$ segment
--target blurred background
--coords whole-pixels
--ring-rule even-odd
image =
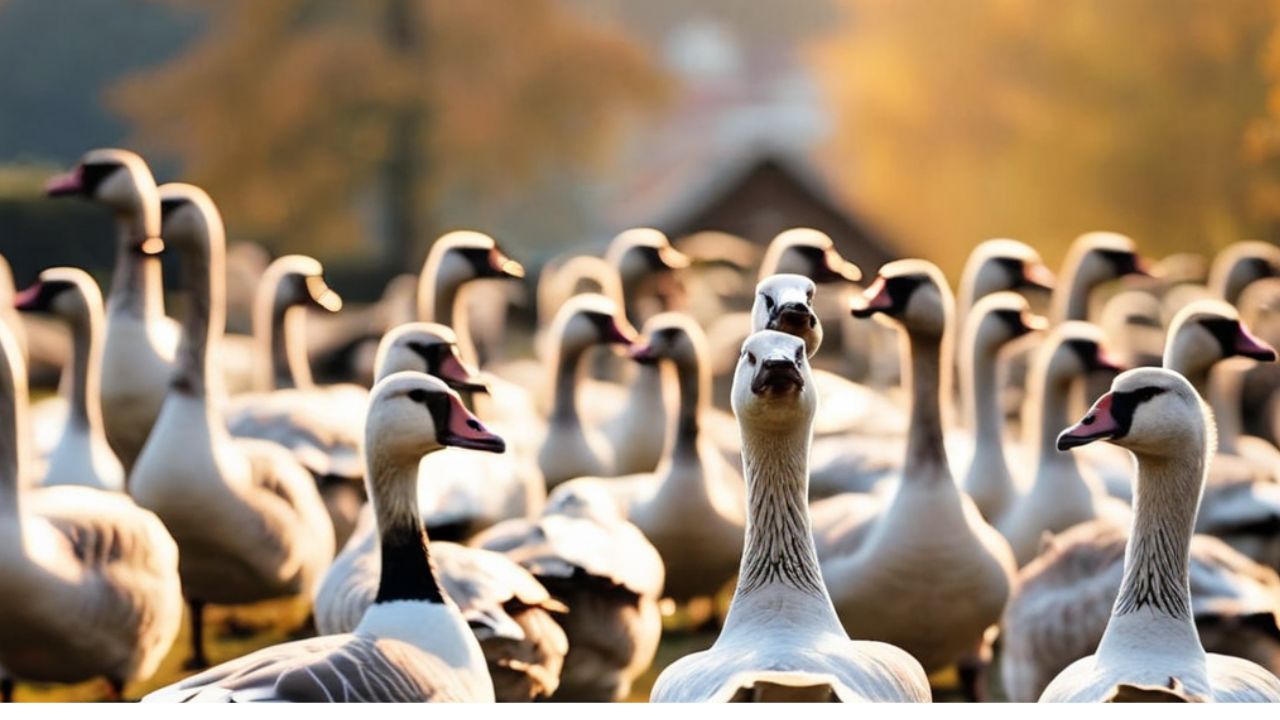
[[[1151,255],[1212,250],[1243,237],[1272,235],[1280,212],[1280,3],[1269,1],[991,0],[947,4],[918,0],[836,0],[796,3],[779,0],[490,0],[468,3],[415,0],[218,0],[0,0],[0,251],[12,260],[20,287],[52,263],[110,267],[111,223],[86,203],[54,205],[41,198],[44,180],[92,147],[125,146],[145,154],[160,181],[180,178],[206,186],[223,209],[232,240],[255,240],[276,253],[305,252],[325,260],[337,288],[357,300],[374,298],[391,275],[417,269],[432,238],[459,226],[484,230],[531,266],[562,252],[603,246],[619,229],[652,225],[676,237],[700,230],[723,230],[763,244],[782,228],[807,223],[831,233],[847,257],[873,266],[887,257],[924,254],[955,275],[970,247],[988,236],[1011,236],[1033,243],[1051,264],[1080,231],[1107,229],[1131,234]]]

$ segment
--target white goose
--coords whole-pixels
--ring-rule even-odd
[[[49,458],[43,481],[44,486],[72,484],[119,492],[124,490],[124,470],[107,441],[103,422],[101,392],[101,365],[103,312],[101,292],[93,278],[78,268],[51,268],[42,272],[37,283],[22,293],[15,302],[20,310],[52,313],[70,324],[73,343],[72,364],[64,370],[66,378],[62,385],[66,392],[69,412],[60,437]]]
[[[182,602],[176,546],[159,519],[121,494],[74,486],[28,489],[20,479],[27,456],[27,381],[19,347],[7,326],[0,322],[0,575],[0,665],[6,673],[1,700],[12,701],[12,679],[40,682],[77,682],[96,677],[106,677],[115,699],[120,699],[125,683],[151,677],[170,648],[181,625]]]
[[[985,646],[987,630],[998,622],[1013,584],[1016,565],[1008,544],[981,516],[974,504],[956,485],[948,463],[942,424],[943,379],[951,366],[952,295],[939,268],[923,260],[902,260],[882,266],[874,284],[851,305],[852,313],[864,319],[879,313],[897,322],[903,334],[901,357],[908,363],[911,418],[900,483],[887,500],[850,493],[815,502],[812,511],[823,576],[844,626],[852,635],[891,643],[911,653],[929,673],[970,658]],[[973,697],[980,695],[980,672],[966,678],[966,691]]]
[[[957,290],[957,327],[967,327],[969,314],[979,300],[996,292],[1029,288],[1052,292],[1056,282],[1053,273],[1044,264],[1036,250],[1025,243],[1011,239],[1001,238],[983,241],[971,251],[966,261]]]
[[[1280,247],[1271,242],[1247,240],[1234,243],[1221,251],[1215,256],[1211,266],[1207,286],[1213,295],[1233,305],[1237,304],[1245,288],[1255,280],[1280,275]]]
[[[588,486],[575,493],[557,496],[536,520],[509,520],[493,527],[473,539],[473,545],[505,554],[533,574],[569,612],[554,616],[568,636],[569,646],[554,701],[620,701],[628,697],[633,681],[648,669],[657,652],[663,625],[657,603],[663,590],[664,570],[661,557],[641,532],[619,515],[615,502],[598,487]]]
[[[919,663],[904,651],[885,643],[849,640],[825,587],[810,531],[807,507],[807,453],[818,401],[803,340],[775,331],[762,331],[747,339],[734,377],[732,404],[743,434],[748,503],[745,545],[738,582],[724,627],[711,649],[687,655],[666,668],[658,678],[651,695],[652,702],[799,701],[831,701],[928,702],[931,698],[928,682]]]
[[[125,150],[101,149],[88,152],[72,171],[49,182],[49,195],[79,195],[109,207],[115,215],[117,226],[117,254],[111,287],[106,298],[106,330],[103,361],[102,401],[107,438],[126,470],[133,466],[160,411],[168,386],[179,335],[177,324],[165,315],[159,255],[165,248],[160,236],[160,208],[154,180],[143,159]]]
[[[616,474],[612,448],[600,431],[585,420],[578,407],[578,381],[583,373],[584,355],[591,347],[608,344],[631,345],[635,334],[614,302],[601,295],[586,294],[573,297],[560,309],[552,326],[552,334],[556,342],[555,353],[550,364],[554,402],[538,455],[538,464],[549,489],[569,479],[585,476],[608,477]]]
[[[1137,461],[1133,525],[1125,555],[1125,577],[1097,652],[1072,664],[1052,681],[1039,699],[1046,702],[1091,702],[1120,699],[1134,692],[1151,696],[1174,695],[1182,699],[1242,702],[1280,702],[1280,679],[1251,661],[1205,653],[1194,624],[1189,579],[1189,547],[1213,438],[1202,403],[1191,384],[1179,374],[1164,369],[1140,368],[1120,375],[1080,422],[1062,432],[1058,447],[1063,451],[1103,439],[1132,451]]]
[[[493,452],[503,450],[503,440],[487,431],[440,380],[419,373],[407,372],[387,376],[372,390],[366,427],[367,475],[376,519],[381,562],[376,596],[353,631],[282,644],[240,657],[146,696],[146,701],[283,702],[492,702],[495,694],[482,649],[462,613],[440,584],[416,505],[417,466],[421,457],[446,445]]]
[[[1060,532],[1078,523],[1102,517],[1124,525],[1128,520],[1128,509],[1124,503],[1108,496],[1094,468],[1072,455],[1056,452],[1056,430],[1067,423],[1071,387],[1084,375],[1094,372],[1120,370],[1103,350],[1101,330],[1087,323],[1071,321],[1055,327],[1037,349],[1031,361],[1027,397],[1022,413],[1024,429],[1023,446],[1029,457],[1034,457],[1033,473],[1026,491],[1014,499],[996,525],[1014,550],[1019,566],[1025,565],[1037,555],[1043,532]]]
[[[205,192],[191,185],[171,184],[161,188],[165,236],[181,254],[185,284],[191,295],[175,372],[160,415],[129,477],[129,490],[140,505],[156,512],[174,535],[180,549],[183,592],[191,607],[193,666],[205,663],[202,632],[204,603],[237,604],[290,595],[308,595],[334,555],[332,526],[312,478],[284,447],[266,441],[232,438],[226,430],[219,392],[211,386],[220,353],[224,307],[223,284],[224,230],[219,212]]]
[[[1090,320],[1090,299],[1094,290],[1104,283],[1128,275],[1148,275],[1146,261],[1137,254],[1136,246],[1132,239],[1124,235],[1110,232],[1090,232],[1076,238],[1068,250],[1058,284],[1055,288],[1051,300],[1050,319],[1055,325],[1070,320]]]
[[[632,347],[631,357],[638,362],[651,365],[668,362],[675,366],[679,404],[666,421],[665,451],[654,472],[608,478],[581,477],[558,486],[548,502],[553,503],[590,485],[613,498],[623,516],[639,528],[657,549],[666,567],[665,595],[679,601],[713,595],[732,578],[740,562],[745,513],[741,476],[730,467],[701,426],[710,411],[710,370],[704,333],[692,318],[680,313],[662,313],[651,318],[644,328],[645,343]]]

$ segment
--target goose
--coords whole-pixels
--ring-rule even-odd
[[[1063,270],[1051,298],[1049,318],[1054,325],[1070,320],[1088,320],[1092,293],[1099,285],[1126,275],[1149,276],[1146,261],[1138,255],[1133,239],[1121,234],[1109,232],[1090,232],[1077,237],[1070,246],[1063,262]]]
[[[439,237],[432,246],[419,276],[417,303],[417,320],[438,323],[451,327],[457,335],[459,349],[463,359],[472,364],[476,363],[476,352],[469,333],[469,325],[466,320],[466,284],[474,280],[488,278],[506,278],[519,279],[524,277],[524,267],[505,254],[492,237],[476,231],[454,231]]]
[[[987,522],[992,523],[1003,517],[1018,494],[1005,451],[1003,412],[999,403],[998,366],[995,359],[1003,346],[1030,333],[1045,331],[1048,321],[1031,313],[1027,301],[1017,294],[1007,291],[1000,291],[982,297],[971,309],[961,342],[960,371],[962,404],[967,414],[966,423],[974,434],[969,463],[961,484]]]
[[[190,296],[176,367],[160,414],[129,476],[129,491],[139,505],[155,512],[172,532],[179,548],[183,592],[190,607],[193,653],[190,666],[207,665],[203,644],[203,608],[206,603],[238,604],[285,596],[308,595],[334,556],[333,527],[311,477],[286,448],[266,441],[232,438],[227,431],[216,383],[218,376],[210,372],[220,356],[224,305],[222,261],[226,241],[219,211],[205,192],[195,186],[173,183],[160,188],[165,238],[181,253],[184,280]]]
[[[1190,543],[1213,439],[1203,405],[1191,384],[1178,373],[1161,368],[1138,368],[1117,376],[1109,393],[1099,398],[1081,421],[1063,431],[1057,443],[1061,452],[1104,439],[1132,452],[1137,462],[1133,523],[1125,553],[1125,575],[1097,652],[1073,663],[1050,683],[1039,699],[1043,702],[1095,702],[1108,699],[1127,688],[1171,689],[1183,698],[1236,702],[1280,702],[1280,678],[1250,661],[1205,652],[1193,622],[1189,575]]]
[[[1238,302],[1245,288],[1255,280],[1280,275],[1280,247],[1271,242],[1247,240],[1234,243],[1216,254],[1211,265],[1207,285],[1211,293],[1216,297],[1234,305]]]
[[[557,342],[551,365],[554,404],[538,454],[538,464],[549,490],[564,481],[583,476],[606,477],[615,475],[615,461],[611,447],[600,431],[583,420],[579,410],[577,384],[583,370],[583,361],[586,351],[595,345],[610,344],[631,345],[636,334],[622,315],[621,309],[605,296],[584,293],[570,299],[559,311],[552,325],[552,333]]]
[[[1081,377],[1093,372],[1117,372],[1120,368],[1104,350],[1102,333],[1097,327],[1080,321],[1068,321],[1052,329],[1031,360],[1027,398],[1023,408],[1024,448],[1034,457],[1033,473],[1027,490],[1012,501],[1007,512],[995,524],[1009,542],[1021,567],[1036,557],[1043,532],[1060,532],[1078,523],[1102,517],[1124,525],[1128,520],[1128,508],[1124,503],[1108,495],[1095,469],[1072,455],[1055,451],[1057,429],[1066,423],[1071,388]]]
[[[742,431],[746,476],[748,517],[738,582],[723,629],[710,649],[684,656],[663,670],[652,689],[651,702],[806,701],[877,702],[929,702],[932,696],[922,665],[902,649],[880,642],[852,641],[841,624],[825,585],[812,539],[807,508],[807,455],[818,399],[803,340],[791,335],[765,329],[747,338],[734,376],[732,405]]]
[[[482,650],[464,615],[442,586],[432,556],[431,545],[416,508],[417,465],[421,457],[444,446],[499,453],[505,445],[464,408],[458,396],[441,381],[421,373],[400,372],[382,379],[371,391],[366,427],[366,472],[375,516],[381,561],[376,596],[351,633],[324,636],[281,644],[251,653],[149,694],[143,701],[283,702],[494,702],[494,690]]]
[[[690,259],[674,247],[664,233],[653,228],[637,227],[620,232],[611,242],[605,253],[605,259],[616,271],[620,280],[623,294],[623,306],[627,311],[627,320],[638,327],[651,315],[656,314],[654,309],[646,306],[646,295],[651,295],[663,279],[671,277],[674,273],[690,266]]]
[[[569,641],[552,616],[566,611],[533,576],[502,554],[437,540],[431,543],[431,555],[443,588],[472,628],[485,655],[498,702],[525,702],[551,696],[557,689]],[[316,628],[322,636],[353,632],[377,596],[382,564],[377,530],[372,509],[365,505],[354,533],[317,587],[314,599]],[[424,479],[419,469],[419,491],[433,479]]]
[[[101,399],[101,370],[103,303],[101,293],[95,281],[84,270],[65,267],[46,270],[40,274],[38,282],[23,292],[15,301],[17,308],[25,311],[50,312],[70,324],[73,341],[73,363],[65,371],[68,379],[62,384],[66,391],[69,412],[60,437],[49,458],[43,485],[82,485],[96,489],[120,492],[124,490],[124,469],[106,440]]]
[[[531,573],[569,612],[552,616],[562,626],[570,644],[553,701],[621,701],[629,695],[633,682],[650,667],[657,652],[663,623],[657,602],[663,592],[664,568],[661,558],[640,530],[622,518],[614,501],[597,486],[585,486],[575,493],[556,495],[537,519],[512,519],[491,527],[471,540],[473,546],[503,553]]]
[[[548,502],[557,503],[558,496],[578,492],[586,485],[596,486],[616,502],[622,515],[641,530],[658,551],[666,568],[665,596],[680,601],[712,596],[734,576],[741,558],[745,507],[741,477],[730,467],[701,426],[710,410],[710,374],[704,333],[692,318],[681,313],[663,313],[653,316],[643,329],[644,342],[632,347],[629,354],[636,362],[653,365],[668,362],[675,366],[679,404],[666,423],[665,452],[654,472],[608,478],[579,478],[559,485]]]
[[[70,683],[105,676],[114,699],[120,699],[126,683],[150,678],[170,648],[181,625],[182,604],[176,545],[158,518],[120,493],[75,486],[29,489],[21,479],[27,456],[27,382],[20,347],[7,325],[0,322],[0,574],[0,663],[6,680],[0,684],[0,700],[12,701],[13,680]]]
[[[160,207],[154,180],[142,157],[122,149],[99,149],[88,152],[70,172],[51,180],[46,189],[51,196],[81,196],[107,206],[114,213],[117,226],[117,251],[112,283],[106,299],[106,325],[103,352],[102,406],[107,439],[127,471],[132,468],[157,418],[166,395],[179,336],[177,323],[165,315],[159,254],[165,249],[160,234]]]
[[[929,673],[962,661],[968,669],[975,651],[985,652],[987,630],[998,622],[1013,583],[1016,566],[1008,544],[982,517],[973,502],[960,490],[951,473],[941,424],[942,385],[950,367],[953,297],[939,268],[923,260],[901,260],[882,266],[874,283],[851,303],[851,311],[862,319],[881,314],[897,322],[903,333],[901,356],[908,365],[911,419],[900,479],[891,496],[883,499],[850,492],[814,503],[811,511],[822,572],[842,623],[851,636],[882,640],[908,651]],[[966,692],[972,697],[980,696],[981,665],[965,673]]]
[[[1020,572],[1017,592],[1008,605],[1002,623],[1002,676],[1006,696],[1013,702],[1034,702],[1053,678],[1075,661],[1094,652],[1102,638],[1122,583],[1128,529],[1108,521],[1097,520],[1079,524],[1049,539],[1041,554]],[[1237,552],[1216,537],[1198,534],[1191,538],[1189,575],[1193,618],[1206,651],[1246,658],[1274,670],[1280,670],[1280,629],[1275,609],[1280,606],[1280,575]]]
[[[29,356],[28,344],[26,330],[20,314],[14,306],[15,298],[17,291],[10,263],[4,256],[0,254],[0,321],[9,327],[18,347],[24,358]]]
[[[999,238],[982,241],[971,251],[966,261],[957,290],[957,327],[967,327],[970,312],[978,301],[988,295],[1001,291],[1031,289],[1051,292],[1055,285],[1055,276],[1043,262],[1039,254],[1030,245],[1013,239]]]

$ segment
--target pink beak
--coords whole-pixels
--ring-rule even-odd
[[[42,283],[38,282],[14,296],[14,308],[20,310],[32,310],[36,308],[38,303],[42,287]]]
[[[612,344],[618,344],[630,346],[636,342],[636,338],[633,332],[630,332],[622,327],[616,318],[612,318],[605,329],[604,338],[604,342]]]
[[[502,438],[488,431],[478,419],[464,406],[456,395],[450,394],[451,410],[450,408],[447,432],[442,434],[439,441],[445,445],[501,453],[505,451],[505,443]]]
[[[853,298],[850,303],[850,309],[853,316],[860,318],[867,318],[877,312],[887,311],[893,309],[893,301],[887,290],[887,283],[882,276],[878,276],[873,284],[865,290],[862,296]]]
[[[1237,355],[1257,360],[1263,362],[1274,362],[1277,358],[1276,352],[1269,344],[1252,334],[1243,323],[1239,323],[1237,336],[1234,349]]]
[[[48,181],[46,185],[46,193],[50,196],[59,196],[75,194],[80,192],[82,187],[82,167],[78,165],[71,170],[56,176]]]
[[[1112,437],[1120,430],[1119,424],[1112,414],[1113,395],[1109,392],[1100,397],[1081,421],[1062,432],[1057,439],[1057,450],[1063,451],[1089,444],[1095,441]]]

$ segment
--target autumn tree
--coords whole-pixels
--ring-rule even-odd
[[[209,27],[203,37],[173,61],[129,78],[112,92],[113,104],[133,123],[138,147],[180,158],[185,176],[209,189],[239,233],[273,242],[279,249],[339,252],[355,246],[367,254],[371,227],[380,229],[381,255],[392,269],[412,268],[439,227],[438,212],[447,198],[469,198],[478,203],[512,193],[533,192],[544,165],[589,167],[604,156],[629,118],[661,100],[666,83],[639,49],[614,29],[582,21],[554,0],[488,0],[474,3],[427,0],[272,0],[188,0],[207,14]]]
[[[1260,179],[1246,152],[1246,133],[1264,109],[1266,83],[1260,63],[1269,31],[1280,17],[1275,4],[1264,0],[1219,3],[1199,0],[1154,3],[1131,0],[933,2],[929,0],[845,0],[843,28],[812,54],[838,115],[838,128],[826,162],[854,203],[905,241],[904,250],[934,257],[954,272],[974,243],[991,236],[1017,236],[1047,249],[1052,260],[1078,232],[1108,228],[1131,234],[1153,255],[1182,250],[1212,251],[1217,246],[1267,229],[1253,199]]]

